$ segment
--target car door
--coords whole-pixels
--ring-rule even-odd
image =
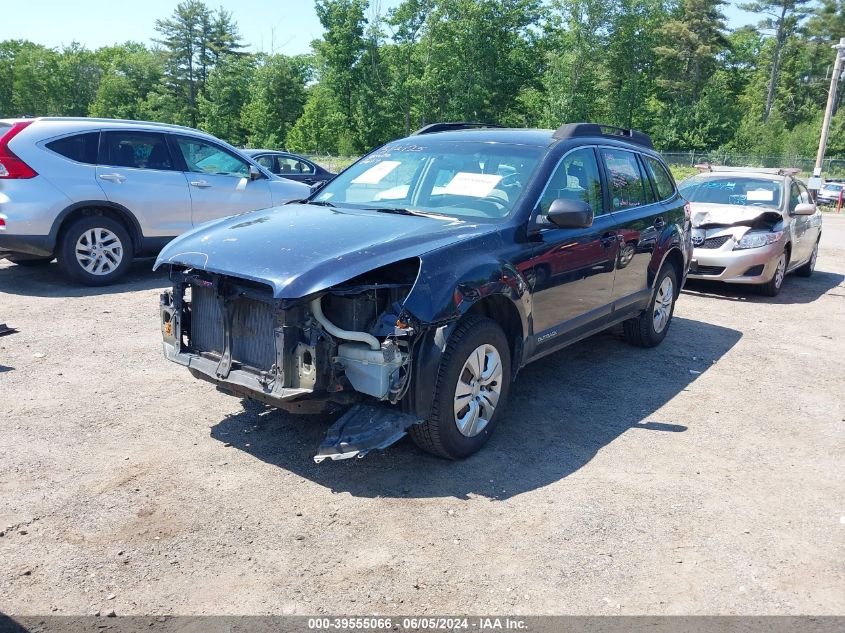
[[[282,177],[290,179],[307,184],[313,184],[318,181],[317,174],[317,167],[311,163],[299,157],[285,154],[276,154],[277,170],[273,172]]]
[[[101,135],[96,172],[97,180],[108,200],[129,210],[136,218],[145,237],[169,237],[176,236],[191,228],[191,202],[187,183],[178,169],[163,133],[129,130],[115,131],[104,131]]]
[[[618,244],[613,218],[606,208],[596,150],[591,147],[580,147],[569,152],[559,162],[540,198],[534,222],[541,227],[536,235],[537,245],[532,249],[529,267],[523,266],[533,290],[533,323],[538,353],[557,346],[584,329],[591,329],[609,314]],[[577,229],[556,227],[546,219],[551,203],[558,198],[582,200],[590,204],[594,214],[593,226]]]
[[[263,174],[256,180],[250,180],[250,163],[222,146],[205,139],[174,134],[173,143],[182,162],[184,177],[189,186],[192,210],[191,214],[193,225],[197,225],[218,218],[272,206],[272,199],[267,178]]]
[[[796,266],[806,261],[809,257],[817,235],[813,223],[813,216],[797,215],[794,212],[797,205],[809,201],[809,195],[806,190],[802,193],[800,184],[790,178],[789,213],[793,239],[790,266]]]
[[[614,281],[613,297],[616,308],[621,309],[641,302],[648,294],[648,268],[660,236],[670,215],[654,189],[649,172],[662,183],[663,200],[675,195],[671,179],[658,160],[626,149],[612,148],[601,148],[602,165],[609,184],[611,210],[615,219],[620,243],[620,248]]]

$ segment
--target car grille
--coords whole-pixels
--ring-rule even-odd
[[[696,248],[711,249],[715,249],[720,247],[726,243],[731,238],[730,234],[717,237],[709,238]]]
[[[275,362],[275,341],[274,328],[275,320],[272,305],[251,299],[240,297],[235,300],[232,333],[232,361],[261,370],[269,370]],[[224,333],[222,312],[213,288],[192,285],[191,290],[191,346],[195,351],[211,353],[219,357],[222,353],[224,342]]]
[[[697,265],[690,272],[694,274],[705,275],[718,275],[725,271],[725,267],[715,266],[707,266]]]

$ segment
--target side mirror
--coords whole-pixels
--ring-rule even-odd
[[[262,174],[260,170],[254,165],[249,165],[249,179],[252,181],[262,178]]]
[[[814,215],[816,212],[816,206],[811,203],[799,203],[795,208],[793,212],[794,215]]]
[[[589,204],[581,200],[577,200],[558,198],[553,201],[551,205],[547,216],[549,221],[558,227],[563,228],[587,228],[593,225],[593,212]]]

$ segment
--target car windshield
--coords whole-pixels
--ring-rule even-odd
[[[716,177],[704,175],[690,177],[679,185],[679,189],[682,196],[690,202],[699,203],[726,204],[752,206],[762,206],[780,208],[782,197],[782,187],[780,182],[772,179],[736,176],[722,176]]]
[[[845,188],[845,184],[831,183],[826,183],[823,187],[823,189],[831,191],[838,192]]]
[[[544,153],[544,148],[523,145],[426,139],[414,142],[398,141],[382,147],[360,160],[318,192],[313,201],[356,208],[379,209],[396,212],[421,212],[460,218],[499,219],[510,215]]]

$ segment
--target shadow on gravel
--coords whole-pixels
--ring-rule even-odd
[[[769,297],[759,294],[753,286],[689,279],[682,292],[703,297],[733,301],[744,301],[752,303],[787,304],[800,304],[813,302],[841,285],[845,279],[842,274],[816,270],[810,278],[803,278],[792,274],[786,277],[780,293],[775,297]]]
[[[601,334],[528,365],[512,387],[508,411],[485,449],[465,461],[452,462],[433,457],[417,448],[407,437],[383,452],[374,451],[362,459],[316,464],[311,460],[333,418],[297,416],[248,402],[245,411],[228,417],[211,429],[212,437],[250,454],[263,461],[284,468],[332,490],[362,497],[466,497],[473,494],[502,500],[556,482],[583,467],[600,449],[628,430],[655,432],[684,432],[686,427],[664,420],[650,420],[650,416],[687,387],[740,340],[741,332],[693,320],[675,318],[666,340],[659,348],[643,350],[624,344],[618,331]],[[687,342],[695,340],[694,353]]]
[[[101,287],[90,287],[71,281],[64,276],[55,262],[43,266],[28,268],[10,264],[0,266],[0,291],[5,293],[26,296],[49,297],[76,297],[112,294],[166,287],[170,285],[166,272],[162,270],[154,272],[151,270],[155,260],[150,257],[134,261],[124,277],[118,282],[112,285]]]
[[[13,367],[2,365],[0,365],[0,373],[3,373],[13,371],[14,369]]]

